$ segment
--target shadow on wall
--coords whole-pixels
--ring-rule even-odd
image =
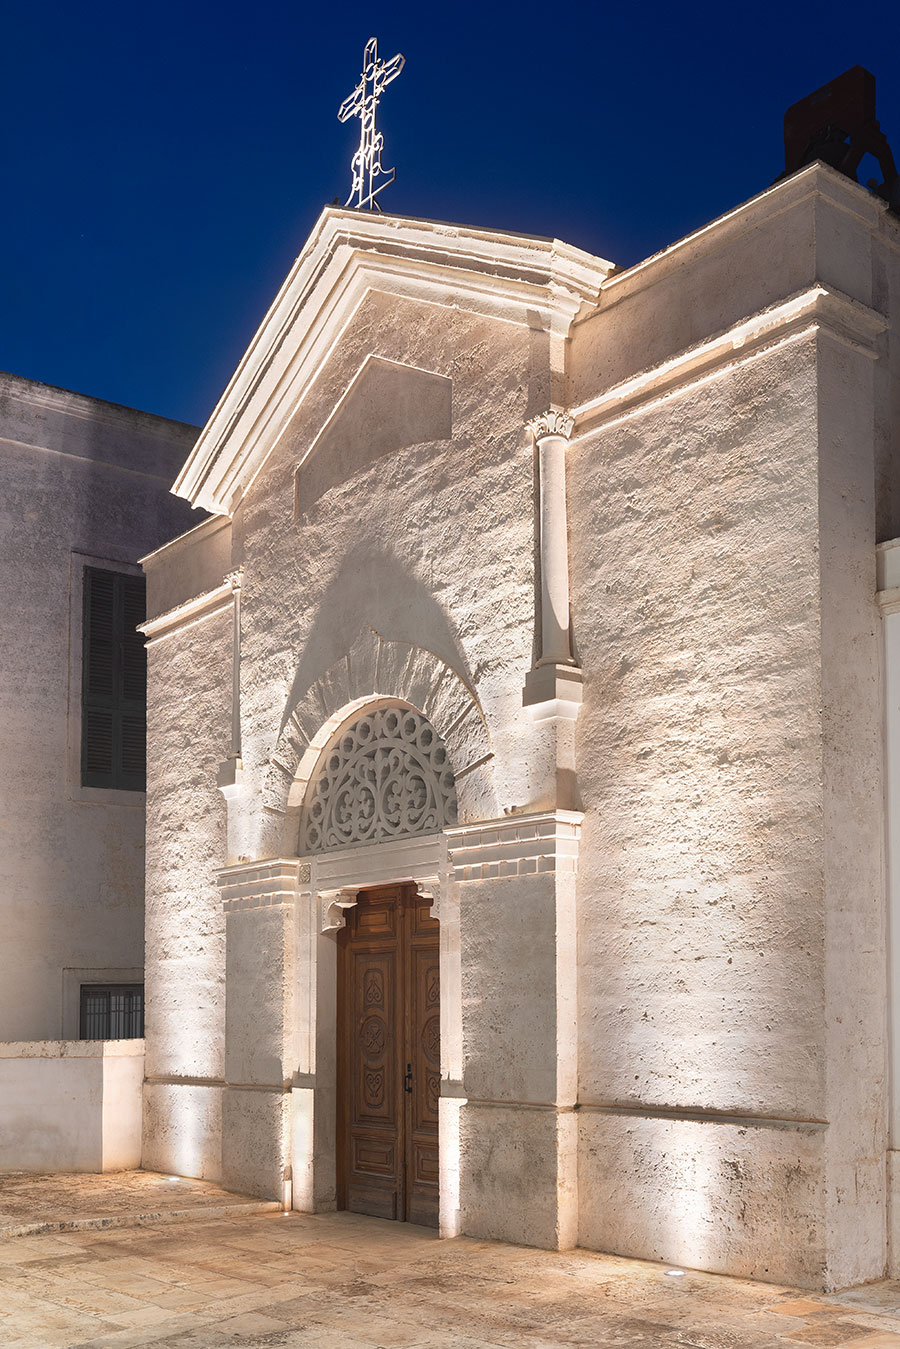
[[[318,600],[316,617],[305,642],[286,703],[279,731],[280,736],[294,707],[310,686],[337,662],[346,656],[361,632],[370,627],[387,640],[403,642],[427,650],[449,665],[470,689],[474,687],[468,663],[450,619],[429,589],[395,556],[379,544],[366,539],[348,551],[334,577]],[[394,690],[385,688],[371,691],[390,696]]]
[[[295,471],[294,488],[295,518],[301,518],[331,489],[354,478],[380,458],[412,446],[449,439],[452,433],[452,382],[449,378],[370,355],[352,380]]]

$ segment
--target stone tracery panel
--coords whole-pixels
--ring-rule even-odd
[[[438,832],[458,820],[455,782],[445,746],[430,722],[414,709],[400,705],[383,705],[368,709],[343,728],[323,752],[308,787],[301,820],[300,853],[305,856],[358,843],[372,843]]]

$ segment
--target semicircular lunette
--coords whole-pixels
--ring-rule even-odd
[[[388,640],[370,628],[361,633],[349,652],[297,694],[285,717],[283,729],[270,760],[263,793],[263,805],[270,819],[282,819],[281,837],[276,848],[291,855],[297,849],[301,810],[324,748],[341,727],[369,705],[387,701],[408,705],[430,726],[443,747],[456,792],[456,819],[460,822],[496,817],[497,811],[492,768],[493,751],[487,723],[473,690],[449,665],[433,653],[407,643]],[[388,809],[409,819],[424,788],[418,788],[411,798],[394,792]]]
[[[457,823],[457,800],[455,782],[444,743],[428,720],[415,709],[400,703],[376,703],[365,708],[353,720],[341,727],[321,754],[308,787],[301,817],[300,853],[304,855],[327,851],[357,843],[374,843],[438,832]]]

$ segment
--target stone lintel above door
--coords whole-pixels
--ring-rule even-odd
[[[443,833],[366,845],[357,845],[316,855],[310,858],[313,889],[319,897],[321,931],[337,931],[345,924],[345,910],[353,906],[357,892],[364,888],[395,883],[414,883],[420,893],[432,899],[432,913],[435,918],[440,918],[439,906],[441,884],[447,872],[446,848]]]

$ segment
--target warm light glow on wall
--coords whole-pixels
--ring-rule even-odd
[[[199,1177],[204,1174],[204,1160],[208,1151],[208,1141],[205,1137],[206,1114],[197,1109],[196,1090],[179,1088],[169,1092],[168,1111],[173,1146],[170,1156],[170,1164],[178,1176]]]
[[[460,1212],[460,1112],[466,1102],[459,1098],[442,1097],[439,1101],[439,1183],[440,1187],[439,1210],[440,1216],[439,1223],[441,1236],[447,1238],[459,1235],[461,1223]]]
[[[295,1088],[291,1091],[291,1129],[290,1150],[292,1174],[292,1206],[295,1210],[308,1213],[315,1211],[314,1179],[314,1105],[315,1092],[313,1088]]]
[[[670,1121],[656,1121],[654,1153],[658,1163],[664,1162],[668,1171],[667,1183],[660,1188],[664,1199],[657,1213],[659,1244],[665,1259],[692,1268],[708,1268],[717,1245],[721,1243],[721,1232],[717,1230],[721,1219],[716,1202],[723,1179],[709,1154],[709,1149],[716,1146],[715,1130],[704,1124],[684,1122],[679,1129],[686,1135],[678,1147],[674,1147]]]

